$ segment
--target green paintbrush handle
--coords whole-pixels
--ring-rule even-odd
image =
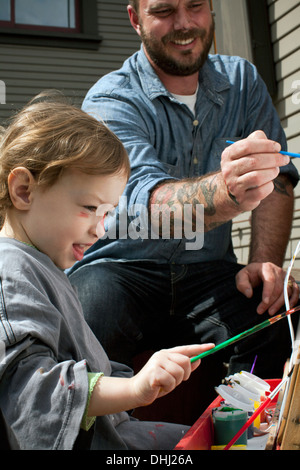
[[[259,324],[221,343],[213,348],[198,355],[192,358],[191,359],[191,363],[203,358],[211,354],[213,354],[222,349],[244,338],[249,336],[254,333],[271,325],[285,317],[290,314],[291,314],[300,309],[300,306],[298,306],[274,317],[270,318]]]
[[[221,343],[213,348],[198,355],[190,359],[192,363],[199,359],[201,359],[222,349],[248,336],[253,333],[262,329],[270,325],[269,320],[266,320],[266,321],[258,325],[257,326],[245,331],[244,332],[233,337]]]

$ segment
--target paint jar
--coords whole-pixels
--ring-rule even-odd
[[[248,396],[243,393],[232,387],[222,384],[215,388],[216,392],[225,400],[226,404],[236,409],[240,409],[244,411],[254,413],[254,404],[253,400],[250,400]]]
[[[214,445],[224,445],[228,444],[231,440],[237,433],[247,421],[248,415],[246,411],[238,409],[233,408],[229,406],[222,406],[212,410],[212,418],[214,430]],[[245,431],[240,438],[236,441],[235,445],[247,445],[247,432]]]
[[[255,402],[249,398],[249,396],[240,390],[237,389],[237,387],[233,387],[226,385],[222,384],[215,388],[218,394],[224,399],[226,404],[237,409],[241,409],[247,413],[248,417],[252,415],[255,410]],[[253,422],[247,430],[247,435],[249,439],[253,437],[253,433],[254,429]]]
[[[236,382],[243,387],[248,389],[250,391],[259,393],[260,395],[264,395],[268,392],[270,391],[270,385],[265,381],[256,376],[255,375],[245,371],[241,371],[240,373],[237,373],[228,377],[227,380],[233,381]]]

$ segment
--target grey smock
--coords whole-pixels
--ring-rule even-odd
[[[144,422],[134,419],[127,412],[97,417],[94,425],[87,431],[81,430],[81,422],[86,408],[88,397],[88,372],[101,372],[108,376],[131,376],[133,371],[126,366],[109,360],[106,354],[84,319],[80,303],[74,290],[64,272],[55,266],[49,257],[32,247],[13,239],[0,238],[0,379],[0,407],[5,423],[11,449],[45,450],[90,449],[114,450],[123,449],[163,449],[173,448],[186,431],[188,427],[166,423]]]

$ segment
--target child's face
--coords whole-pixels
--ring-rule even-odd
[[[106,212],[116,206],[127,182],[126,178],[121,174],[108,176],[90,175],[74,170],[66,170],[60,179],[52,186],[45,190],[39,188],[33,189],[33,198],[31,206],[26,215],[23,225],[30,242],[41,251],[48,255],[59,268],[64,269],[71,267],[75,262],[81,260],[85,251],[105,233],[103,223]]]

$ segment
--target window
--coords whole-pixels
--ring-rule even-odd
[[[0,3],[0,21],[10,21],[11,15],[11,8],[10,1],[8,0],[1,0]]]
[[[97,49],[101,39],[98,35],[97,26],[97,0],[0,0],[0,43],[21,44],[50,45],[68,47],[80,47]]]
[[[21,0],[0,0],[0,20],[2,24],[7,23],[8,26],[17,27],[46,28],[50,30],[58,28],[67,31],[79,31],[78,16],[78,0],[53,0],[49,1],[45,0]]]

